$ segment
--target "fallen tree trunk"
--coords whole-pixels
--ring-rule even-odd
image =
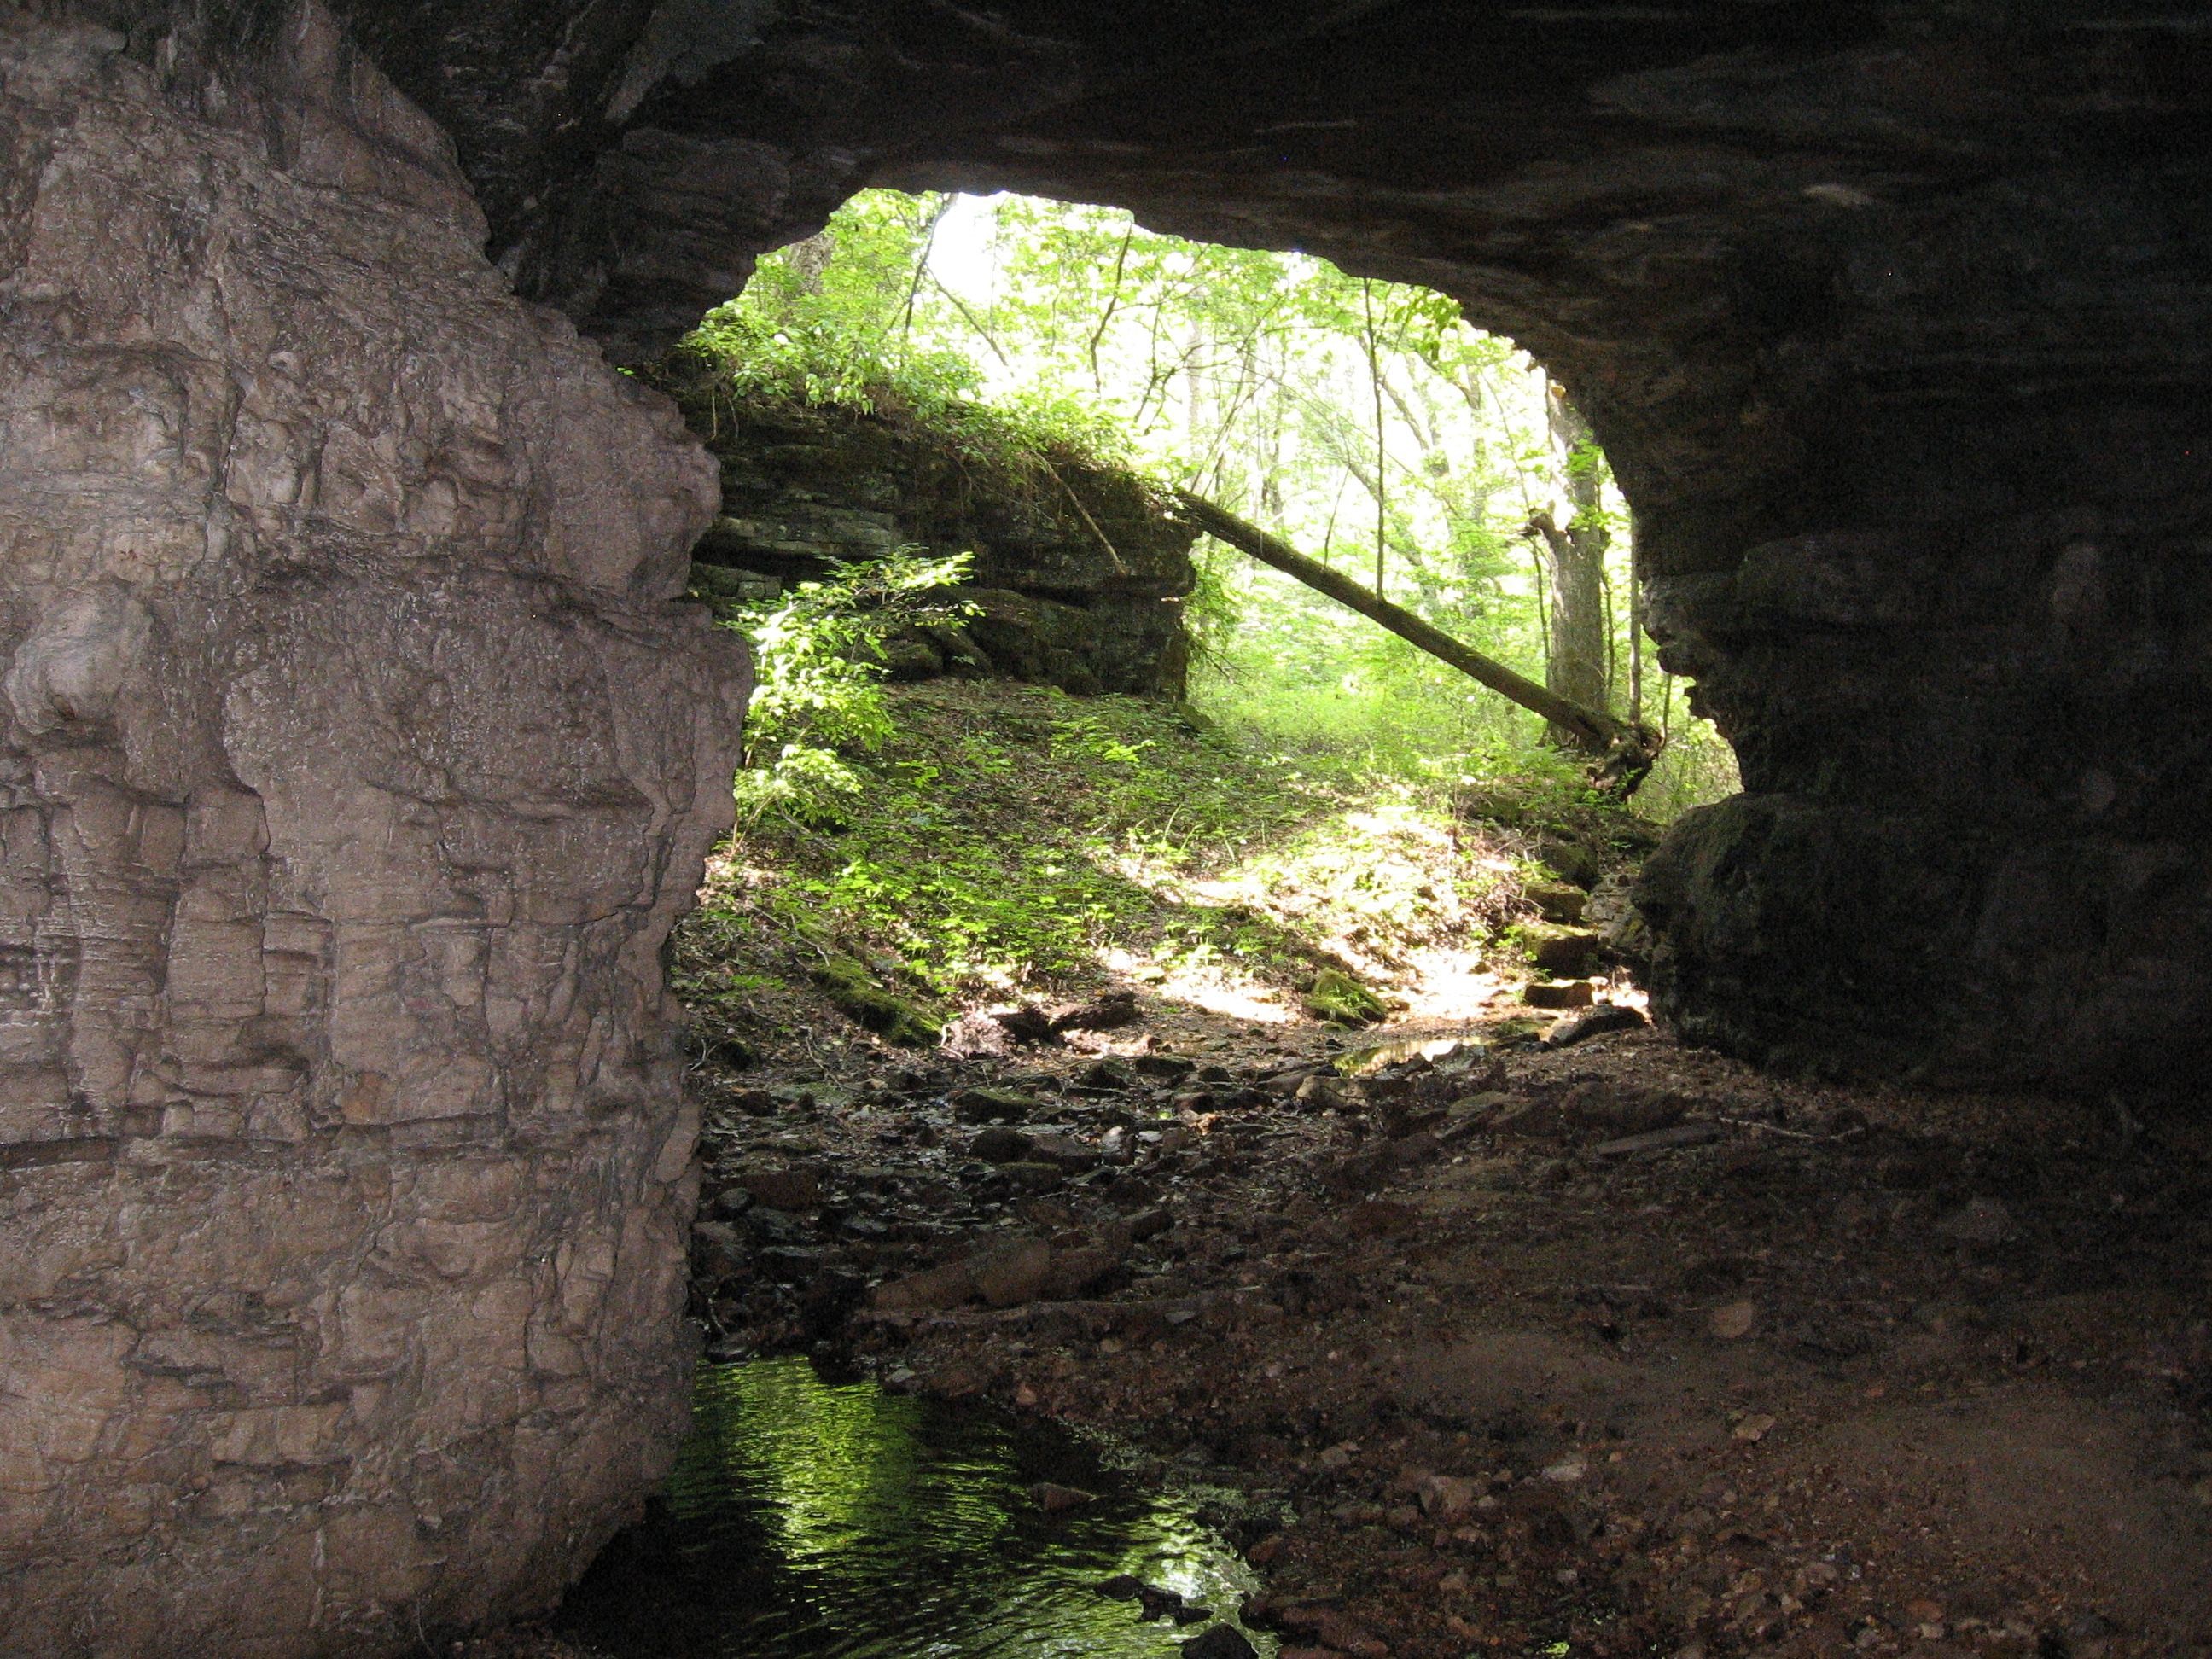
[[[1559,696],[1471,647],[1422,619],[1203,497],[1178,489],[1175,498],[1183,517],[1203,532],[1317,590],[1542,718],[1590,759],[1593,781],[1607,793],[1625,800],[1640,784],[1658,756],[1663,738],[1650,727],[1624,721]]]

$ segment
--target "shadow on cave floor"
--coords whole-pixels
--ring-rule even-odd
[[[2206,1326],[2212,1147],[2201,1127],[2061,1102],[1794,1085],[1636,1029],[1565,1048],[1450,1046],[1499,1027],[1399,1025],[1379,1036],[1439,1040],[1366,1076],[1345,1075],[1344,1040],[1311,1024],[1265,1026],[1146,996],[1135,1026],[992,1059],[932,1064],[859,1045],[817,1049],[807,1071],[726,1098],[711,1116],[694,1303],[721,1358],[814,1349],[903,1389],[1110,1431],[1167,1475],[1283,1498],[1291,1524],[1239,1540],[1266,1586],[1245,1621],[1316,1654],[1448,1659],[1487,1653],[2120,1656],[2212,1651],[2212,1331]]]

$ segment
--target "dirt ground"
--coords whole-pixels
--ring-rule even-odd
[[[1646,1027],[1539,1048],[1502,999],[1478,1022],[1351,1035],[1207,1014],[1145,995],[1132,1022],[953,1062],[821,1036],[738,1079],[702,1073],[711,1101],[696,1294],[720,1357],[813,1346],[915,1390],[974,1395],[1113,1431],[1183,1474],[1255,1494],[1238,1535],[1270,1586],[1248,1621],[1283,1631],[1287,1650],[1374,1659],[1562,1650],[1609,1655],[2212,1655],[2212,1134],[2128,1106],[1796,1085],[1674,1044]],[[1346,1050],[1413,1038],[1438,1041],[1362,1077],[1342,1075]]]

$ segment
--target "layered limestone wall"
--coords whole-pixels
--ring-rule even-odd
[[[548,1601],[651,1487],[680,1431],[689,1375],[678,1319],[693,1131],[656,954],[726,815],[746,673],[736,643],[673,599],[717,496],[713,470],[665,404],[612,373],[558,314],[516,302],[479,252],[483,227],[444,139],[311,10],[286,18],[252,76],[198,74],[93,26],[0,22],[0,1652],[10,1656],[370,1656],[411,1650],[426,1632]]]
[[[886,643],[893,678],[920,680],[945,674],[1004,677],[1056,684],[1075,694],[1183,695],[1191,649],[1181,605],[1194,586],[1194,527],[1171,518],[1135,474],[1062,462],[1050,475],[1023,468],[1011,478],[977,480],[973,459],[927,428],[835,410],[722,410],[700,422],[721,466],[723,512],[694,551],[701,592],[766,595],[789,581],[817,579],[836,562],[866,562],[902,547],[921,547],[930,556],[969,556],[969,580],[939,596],[973,609],[962,624],[902,630]]]

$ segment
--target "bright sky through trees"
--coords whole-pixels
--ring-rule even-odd
[[[1510,343],[1467,326],[1454,303],[1428,290],[1350,277],[1314,258],[1193,243],[1141,230],[1125,211],[1015,197],[915,197],[871,190],[848,203],[822,236],[770,257],[731,314],[767,358],[784,354],[811,396],[856,396],[873,362],[895,364],[904,398],[976,398],[1051,431],[1082,432],[1172,483],[1209,497],[1533,678],[1542,678],[1553,641],[1532,517],[1598,525],[1611,546],[1599,588],[1605,701],[1626,714],[1632,674],[1628,515],[1599,453],[1569,441],[1544,372]],[[1404,769],[1528,756],[1538,730],[1527,718],[1294,582],[1211,544],[1190,618],[1207,654],[1201,695],[1232,717]],[[1653,672],[1645,714],[1697,738],[1674,689]]]

